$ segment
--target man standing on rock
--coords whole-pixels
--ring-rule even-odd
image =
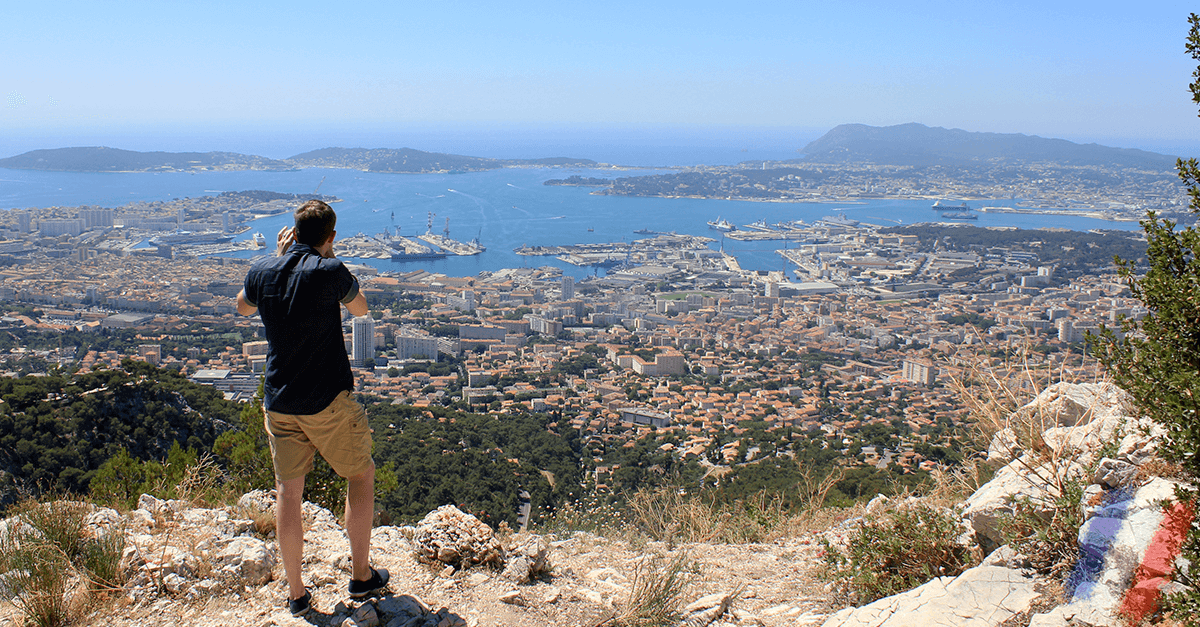
[[[313,467],[314,453],[318,451],[337,473],[348,480],[345,519],[353,566],[348,593],[353,597],[364,597],[386,586],[389,572],[369,566],[370,535],[374,508],[374,465],[371,455],[371,436],[364,410],[351,396],[353,378],[343,339],[341,304],[354,316],[366,315],[369,308],[354,276],[333,254],[336,214],[328,204],[312,199],[295,211],[295,228],[283,228],[277,236],[277,255],[254,262],[237,297],[237,312],[247,316],[260,313],[268,343],[264,385],[265,426],[269,437],[277,488],[276,525],[278,541],[289,587],[289,608],[294,616],[304,615],[311,607],[311,596],[302,581],[303,534],[302,507],[305,476]]]

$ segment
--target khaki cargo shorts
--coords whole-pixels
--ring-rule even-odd
[[[351,396],[349,391],[343,391],[321,412],[311,415],[297,415],[266,411],[265,426],[269,438],[276,479],[281,482],[301,477],[313,469],[314,452],[319,452],[340,477],[351,478],[369,470],[373,462],[371,456],[372,440],[365,411]]]

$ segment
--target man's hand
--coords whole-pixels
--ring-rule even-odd
[[[295,241],[295,231],[294,227],[290,227],[284,226],[277,235],[277,256],[282,256]]]

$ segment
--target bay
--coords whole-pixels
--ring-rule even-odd
[[[937,220],[929,200],[870,200],[857,203],[791,203],[662,198],[642,198],[592,195],[589,188],[542,185],[545,180],[577,175],[606,178],[664,172],[660,170],[557,169],[545,168],[507,169],[457,174],[390,174],[317,168],[283,172],[114,173],[44,172],[0,169],[0,209],[84,205],[116,207],[135,201],[159,201],[216,194],[225,191],[264,190],[292,193],[320,192],[343,199],[337,204],[339,236],[375,234],[385,230],[407,236],[449,228],[450,236],[463,242],[477,237],[487,250],[478,256],[419,261],[361,260],[377,269],[398,271],[422,269],[454,276],[466,276],[506,268],[551,265],[579,278],[604,270],[574,267],[551,257],[516,256],[514,249],[523,245],[551,245],[626,241],[647,237],[633,232],[642,229],[710,236],[749,270],[779,270],[784,264],[775,250],[784,247],[784,241],[751,243],[725,240],[706,223],[719,217],[739,225],[761,220],[771,223],[795,220],[810,222],[838,213],[859,221],[885,226]],[[1043,228],[1140,230],[1137,222],[1115,222],[1074,216],[985,213],[968,225]],[[261,231],[270,241],[281,227],[292,224],[290,214],[256,220],[241,240]],[[1014,206],[1015,201],[972,201],[971,206]]]

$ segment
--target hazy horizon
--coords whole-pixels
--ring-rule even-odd
[[[806,144],[831,130],[827,128],[650,125],[597,127],[593,126],[502,125],[474,127],[460,126],[384,131],[334,127],[288,130],[265,127],[210,129],[66,132],[0,137],[0,158],[15,156],[32,150],[92,146],[102,146],[142,152],[232,152],[281,159],[321,148],[409,148],[425,151],[494,158],[574,157],[621,165],[669,166],[674,165],[721,165],[760,159],[779,160],[797,158]],[[1200,144],[1179,139],[1167,140],[1119,137],[1052,137],[1082,144],[1090,143],[1187,157],[1200,154]]]
[[[35,148],[100,145],[136,150],[249,151],[276,156],[330,146],[405,147],[441,152],[478,145],[490,150],[523,150],[552,145],[699,146],[793,151],[838,124],[894,125],[911,122],[975,132],[1015,133],[1188,155],[1200,153],[1200,122],[1186,86],[1195,64],[1183,51],[1190,6],[1182,2],[1013,2],[990,5],[927,0],[896,4],[880,0],[818,4],[766,0],[748,5],[710,2],[609,3],[600,6],[537,2],[319,3],[310,1],[177,3],[51,1],[7,7],[0,152],[11,156]],[[584,143],[561,129],[581,129],[595,137]]]

